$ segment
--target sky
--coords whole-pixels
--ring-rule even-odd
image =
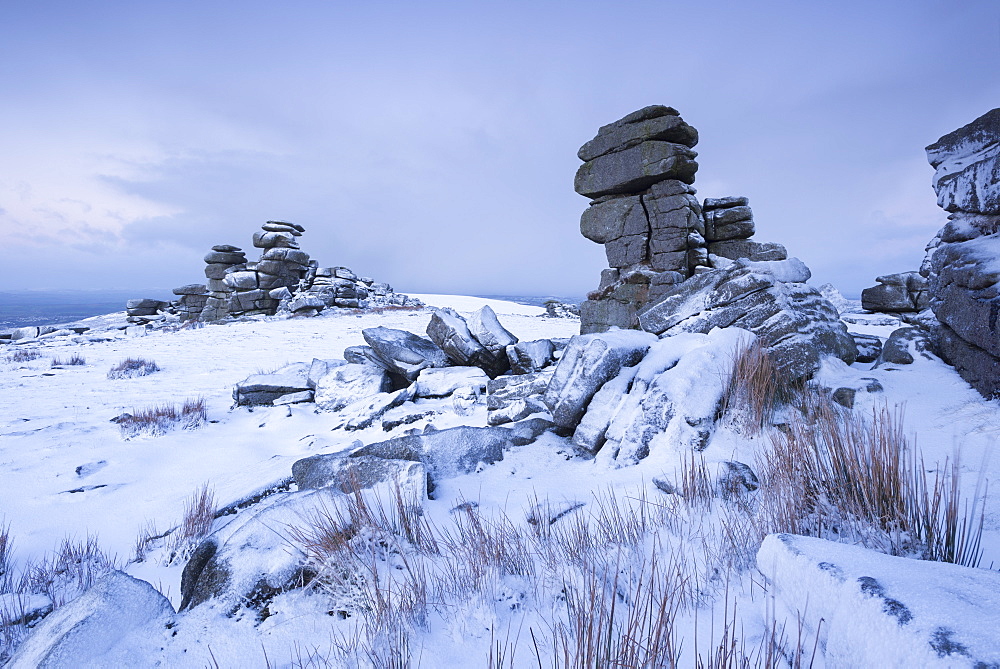
[[[918,268],[925,245],[947,218],[936,206],[924,147],[1000,104],[1000,3],[992,1],[824,2],[445,2],[101,1],[1,0],[0,19],[0,290],[165,288],[203,281],[203,256],[213,244],[236,244],[256,258],[250,237],[266,220],[288,220],[306,227],[301,246],[324,266],[346,266],[407,292],[576,296],[596,288],[606,261],[602,247],[579,235],[579,217],[589,201],[572,191],[578,150],[600,127],[650,103],[674,106],[700,132],[698,197],[746,195],[754,212],[758,241],[779,241],[813,270],[813,284],[832,282],[848,295],[857,295],[879,275]]]

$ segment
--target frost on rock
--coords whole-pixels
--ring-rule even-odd
[[[463,317],[451,308],[436,309],[426,329],[428,335],[447,355],[455,364],[479,367],[492,377],[507,371],[509,364],[503,347],[499,346],[499,341],[514,337],[500,326],[494,314],[492,318],[479,312],[475,327],[489,343],[489,347],[476,338]],[[495,324],[497,330],[490,329]]]
[[[372,364],[353,364],[349,363],[332,367],[316,381],[315,392],[315,401],[317,408],[327,411],[339,411],[354,403],[391,390],[391,381],[387,372],[382,368]]]
[[[738,328],[726,328],[705,334],[689,333],[667,337],[654,344],[638,366],[611,381],[612,390],[606,394],[598,393],[580,424],[573,441],[593,452],[603,439],[610,456],[624,464],[633,464],[658,448],[704,450],[714,433],[716,416],[731,373],[732,364],[739,352],[753,342],[754,335]],[[627,393],[623,397],[620,390],[627,385]]]
[[[72,669],[89,666],[126,666],[138,658],[122,650],[130,646],[129,642],[140,643],[143,639],[157,636],[174,614],[170,601],[148,583],[114,570],[76,599],[53,612],[40,623],[5,666],[12,669]]]
[[[622,367],[635,365],[658,339],[655,335],[638,331],[622,330],[574,336],[564,350],[544,396],[544,402],[551,410],[554,422],[561,427],[574,428],[583,416],[590,401],[602,385],[617,375]]]
[[[507,346],[517,343],[518,338],[504,328],[500,323],[493,309],[488,305],[484,305],[478,310],[472,313],[467,322],[469,330],[473,337],[494,356],[502,356]]]
[[[370,348],[364,349],[364,354],[371,356],[371,361],[392,373],[400,374],[410,381],[414,381],[421,370],[428,367],[447,367],[450,363],[449,357],[434,342],[406,331],[379,326],[379,327],[363,329],[362,334]]]
[[[800,620],[807,639],[818,636],[818,648],[827,667],[1000,667],[1000,639],[996,632],[997,612],[1000,608],[1000,574],[990,570],[890,556],[862,548],[814,538],[785,534],[766,536],[757,555],[757,567],[767,578],[777,621],[784,619],[793,626]]]
[[[706,271],[680,284],[667,293],[662,300],[639,314],[639,323],[644,330],[664,336],[684,332],[707,332],[714,328],[739,327],[753,332],[770,356],[779,372],[792,379],[806,378],[818,369],[823,356],[832,355],[850,364],[855,360],[857,349],[837,311],[815,288],[803,283],[786,283],[761,264],[738,259],[730,268]]]
[[[484,371],[477,367],[450,367],[446,368],[428,368],[421,371],[415,383],[415,396],[420,397],[441,397],[449,395],[459,389],[472,388],[476,394],[482,393],[486,388],[489,377]]]
[[[233,390],[233,398],[237,405],[270,405],[275,400],[290,394],[311,390],[308,379],[309,367],[308,363],[295,363],[268,374],[258,374],[252,375],[235,386]]]

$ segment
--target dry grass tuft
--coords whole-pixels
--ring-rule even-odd
[[[86,359],[78,353],[74,353],[71,357],[65,360],[58,358],[52,358],[51,367],[78,366],[86,365]]]
[[[142,358],[132,358],[130,357],[112,367],[106,376],[110,379],[120,379],[133,378],[148,375],[160,371],[159,366],[153,361],[149,361]]]
[[[42,357],[41,353],[35,349],[29,348],[17,348],[14,352],[7,355],[7,360],[10,362],[20,363],[21,362],[29,362],[38,359]]]
[[[747,436],[754,436],[770,425],[775,409],[795,397],[799,388],[781,377],[767,352],[757,340],[735,355],[729,383],[723,397],[720,415],[727,414],[734,425]]]
[[[179,408],[173,405],[160,405],[120,415],[112,420],[119,425],[123,438],[129,439],[144,435],[149,436],[160,436],[178,426],[184,429],[196,429],[202,426],[207,420],[207,409],[203,398],[187,399]]]
[[[171,533],[167,549],[167,562],[171,563],[177,560],[186,560],[200,541],[211,533],[216,513],[216,508],[213,490],[205,483],[193,492],[190,498],[185,501],[183,518],[181,524]],[[150,541],[158,538],[153,534],[149,534]],[[151,527],[150,532],[156,533]],[[139,550],[137,543],[137,555]]]

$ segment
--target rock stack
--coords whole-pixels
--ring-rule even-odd
[[[214,246],[204,259],[207,264],[205,270],[209,295],[199,319],[206,322],[218,320],[224,318],[230,314],[230,298],[233,291],[225,281],[226,275],[246,268],[246,255],[239,247],[224,244]]]
[[[879,276],[875,279],[878,285],[863,289],[861,297],[862,307],[866,310],[876,312],[899,313],[914,313],[926,309],[929,305],[929,289],[927,279],[914,271]]]
[[[130,323],[143,325],[151,321],[161,311],[169,307],[169,303],[154,299],[147,298],[129,299],[126,304],[127,320]]]
[[[191,284],[182,286],[173,289],[172,293],[180,297],[173,304],[174,308],[181,320],[185,321],[198,319],[203,311],[209,298],[207,285],[203,284]]]
[[[705,198],[702,208],[705,219],[705,236],[708,254],[732,260],[746,258],[752,261],[778,261],[787,259],[787,253],[783,245],[772,242],[757,242],[750,239],[756,232],[751,209],[746,197]]]
[[[931,307],[938,320],[934,337],[937,350],[969,383],[987,397],[1000,395],[1000,270],[1000,108],[991,111],[967,125],[942,137],[926,149],[929,162],[935,169],[933,184],[941,207],[949,213],[949,221],[928,246],[928,259],[921,268],[921,274],[928,279]]]
[[[581,307],[581,333],[603,332],[611,327],[637,328],[639,312],[689,277],[714,267],[713,256],[729,260],[748,258],[755,261],[783,260],[788,256],[781,244],[753,242],[749,238],[755,233],[752,213],[745,197],[727,197],[699,202],[692,186],[698,166],[694,150],[699,134],[671,107],[650,105],[600,129],[596,137],[579,149],[578,157],[585,161],[576,174],[575,191],[593,200],[581,217],[580,230],[585,237],[604,245],[610,269],[603,270],[599,287]]]

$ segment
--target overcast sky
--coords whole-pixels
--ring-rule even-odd
[[[748,195],[761,241],[779,241],[812,268],[815,284],[831,281],[853,295],[880,274],[915,269],[945,215],[937,208],[923,147],[1000,104],[1000,2],[820,2],[433,2],[212,2],[2,0],[0,7],[0,289],[169,287],[203,280],[203,255],[213,243],[237,244],[256,257],[249,238],[269,218],[305,225],[302,247],[324,266],[343,265],[409,292],[581,295],[597,286],[604,249],[579,235],[578,221],[588,201],[572,191],[577,149],[603,125],[647,104],[671,104],[700,132],[698,196]]]

